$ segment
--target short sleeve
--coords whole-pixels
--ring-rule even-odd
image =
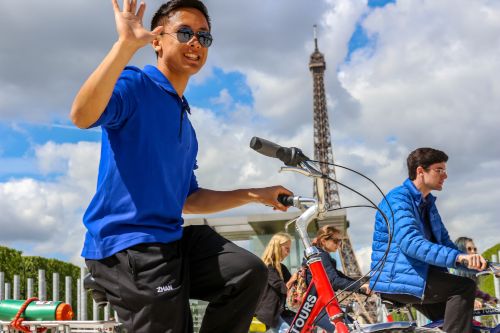
[[[111,97],[106,108],[97,121],[88,128],[100,126],[106,127],[112,129],[120,128],[131,116],[136,108],[137,105],[135,93],[141,88],[137,86],[142,82],[141,77],[141,73],[132,68],[127,67],[122,73],[115,86]]]
[[[193,170],[191,177],[189,191],[187,196],[189,197],[190,195],[200,189],[199,188],[199,187],[196,176],[195,175]]]

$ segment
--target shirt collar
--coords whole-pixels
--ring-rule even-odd
[[[142,71],[153,81],[157,84],[163,89],[172,94],[178,96],[178,95],[173,86],[166,76],[155,66],[150,65],[146,65]],[[183,95],[181,99],[182,101],[183,110],[191,114],[189,104],[186,98]]]
[[[143,70],[144,73],[152,80],[165,90],[169,92],[177,95],[177,93],[168,79],[157,67],[150,65],[146,65]]]
[[[410,192],[414,201],[418,207],[425,204],[430,205],[431,205],[435,202],[436,198],[436,197],[429,193],[427,197],[425,199],[422,194],[416,187],[412,181],[411,181],[408,177],[403,184]]]

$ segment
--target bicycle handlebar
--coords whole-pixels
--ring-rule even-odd
[[[256,151],[268,157],[277,158],[282,161],[285,165],[292,166],[297,166],[302,162],[310,160],[307,156],[305,156],[299,148],[293,147],[287,148],[279,145],[270,141],[257,137],[253,137],[250,142],[250,147]]]
[[[302,210],[303,212],[295,221],[295,227],[305,247],[306,257],[310,256],[317,250],[313,248],[307,232],[307,226],[316,218],[322,219],[327,210],[325,206],[324,181],[325,176],[321,172],[308,157],[304,155],[300,149],[295,147],[287,148],[258,137],[253,137],[250,143],[250,147],[254,150],[266,156],[279,159],[288,167],[282,167],[280,171],[294,171],[315,179],[318,200],[300,197],[291,197],[283,195],[278,197],[278,201],[286,206],[293,206]]]
[[[496,275],[500,274],[500,263],[495,262],[487,261],[487,265],[485,270],[477,272],[476,275],[477,276],[485,275],[490,274]],[[467,259],[463,259],[459,262],[459,266],[461,266],[468,269],[469,263]],[[474,271],[476,270],[471,270]]]
[[[294,204],[294,198],[293,196],[289,196],[284,194],[280,194],[277,199],[281,204],[287,207],[295,205]]]

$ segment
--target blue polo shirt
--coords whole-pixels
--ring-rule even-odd
[[[186,198],[199,188],[193,171],[197,168],[196,161],[198,145],[195,133],[188,116],[189,106],[185,98],[180,98],[166,77],[155,66],[146,66],[143,70],[133,67],[126,67],[118,80],[106,110],[92,127],[102,126],[102,145],[96,193],[84,215],[83,221],[87,231],[82,256],[88,259],[101,259],[137,244],[156,242],[168,243],[181,238],[183,220],[181,216]]]

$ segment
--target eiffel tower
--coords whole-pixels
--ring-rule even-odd
[[[326,63],[323,55],[318,48],[318,42],[316,34],[316,25],[314,25],[314,41],[315,49],[310,57],[309,68],[313,76],[314,134],[314,154],[315,160],[322,162],[320,165],[322,173],[327,174],[336,181],[336,176],[335,167],[333,166],[334,160],[331,139],[329,122],[326,99],[324,79],[324,73],[326,69]],[[344,273],[349,276],[356,279],[362,276],[361,270],[357,261],[346,227],[343,238],[343,243],[340,249],[340,257]],[[334,181],[325,181],[324,186],[325,200],[328,208],[341,208],[338,186]],[[373,315],[365,312],[366,316],[369,321],[374,321]],[[314,185],[314,194],[317,198],[317,192],[316,185]],[[368,306],[367,311],[371,312],[372,308]]]

